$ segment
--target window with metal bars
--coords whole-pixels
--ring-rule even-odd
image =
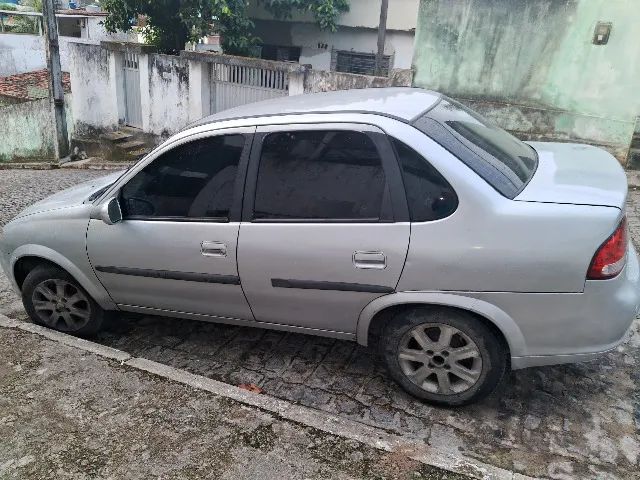
[[[336,51],[335,70],[339,72],[368,75],[375,75],[375,54],[349,51]],[[385,55],[382,62],[382,76],[388,76],[391,60],[391,56]]]

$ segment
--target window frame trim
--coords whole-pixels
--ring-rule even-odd
[[[136,215],[127,217],[123,217],[123,221],[168,222],[212,223],[219,224],[235,223],[240,222],[245,181],[254,134],[256,126],[250,127],[236,127],[205,131],[188,135],[162,144],[151,152],[148,156],[133,166],[130,170],[125,172],[100,198],[99,203],[106,199],[115,196],[122,202],[122,188],[146,167],[171,150],[184,144],[203,139],[207,139],[222,136],[241,135],[245,139],[238,165],[232,202],[228,218],[218,217],[183,217],[149,216]]]
[[[337,122],[333,122],[281,124],[258,126],[254,135],[245,182],[241,221],[247,223],[262,224],[370,224],[374,223],[387,224],[409,222],[409,212],[400,167],[392,146],[385,132],[377,126],[367,123],[345,122]],[[297,219],[253,219],[257,185],[257,180],[263,143],[264,139],[271,133],[280,133],[298,131],[317,131],[334,130],[352,131],[365,134],[372,140],[380,156],[385,177],[389,191],[389,197],[391,205],[391,216],[390,220],[376,219]]]

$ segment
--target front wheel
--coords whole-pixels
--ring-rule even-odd
[[[402,313],[390,321],[385,328],[381,343],[383,354],[391,376],[410,394],[434,404],[450,406],[459,406],[474,402],[491,393],[499,383],[504,375],[508,364],[506,350],[497,336],[481,321],[469,313],[452,309],[435,307],[429,308],[424,307]]]
[[[93,335],[100,329],[104,316],[104,311],[68,273],[56,267],[42,265],[35,268],[25,278],[22,288],[22,299],[26,310],[33,322],[59,331],[81,336]]]

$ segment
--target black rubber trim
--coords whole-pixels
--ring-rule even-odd
[[[395,288],[383,286],[353,283],[319,281],[297,280],[287,279],[271,279],[272,287],[279,288],[306,289],[319,290],[344,291],[375,293],[393,293]]]
[[[96,270],[100,272],[124,275],[173,280],[177,280],[206,283],[211,283],[235,285],[240,285],[240,279],[238,276],[206,274],[202,273],[181,272],[164,270],[142,269],[138,268],[105,266],[97,266]]]

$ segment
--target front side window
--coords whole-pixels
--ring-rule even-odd
[[[240,135],[228,135],[195,140],[178,146],[164,153],[143,169],[121,189],[121,204],[124,218],[146,217],[159,218],[204,218],[222,220],[228,220],[229,212],[233,200],[237,171],[244,144],[244,137]]]
[[[381,158],[373,141],[365,133],[350,131],[294,131],[268,134],[263,141],[257,180],[253,219],[310,220],[329,220],[380,221],[390,218],[390,202],[387,184]]]
[[[509,198],[515,198],[535,173],[538,161],[537,154],[533,148],[459,103],[444,97],[436,106],[414,121],[414,126],[448,149],[498,191]]]

